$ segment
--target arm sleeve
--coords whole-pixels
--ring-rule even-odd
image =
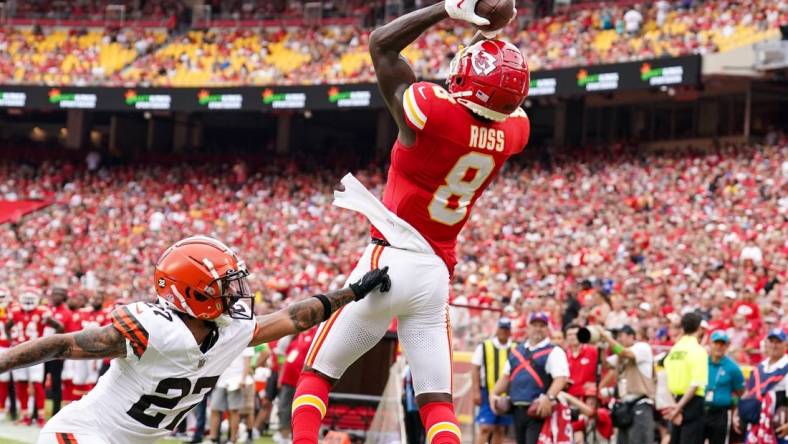
[[[546,364],[546,370],[553,378],[564,377],[569,377],[569,370],[568,361],[565,352],[559,347],[554,347],[548,356]]]
[[[637,343],[632,346],[630,350],[631,350],[635,357],[636,364],[640,365],[648,361],[649,361],[651,351],[646,344],[642,343]]]
[[[426,126],[433,97],[434,96],[433,85],[426,82],[420,82],[410,85],[405,91],[403,97],[403,105],[406,123],[416,132],[423,131]]]

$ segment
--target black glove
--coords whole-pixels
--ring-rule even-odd
[[[388,266],[381,269],[375,269],[368,272],[357,282],[349,285],[355,296],[355,301],[359,301],[380,285],[380,292],[388,292],[391,287],[391,282],[388,274]]]

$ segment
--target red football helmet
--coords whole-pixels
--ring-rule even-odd
[[[530,81],[528,66],[520,50],[513,44],[497,40],[483,40],[458,52],[451,64],[448,82],[448,89],[452,97],[478,115],[496,121],[503,121],[521,105],[527,96]]]
[[[206,236],[194,236],[179,241],[165,251],[156,265],[154,276],[157,293],[164,302],[172,308],[196,318],[207,320],[215,319],[226,313],[235,319],[251,319],[253,315],[253,306],[254,298],[246,280],[249,273],[244,262],[238,258],[232,250],[220,241]],[[249,299],[250,306],[245,309],[235,303],[241,299]]]

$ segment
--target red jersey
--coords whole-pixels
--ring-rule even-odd
[[[0,307],[0,347],[7,348],[11,346],[10,335],[6,330],[5,325],[10,316],[10,312],[11,306],[5,307]]]
[[[97,328],[106,325],[110,322],[110,319],[107,312],[103,309],[95,310],[93,307],[89,306],[79,309],[81,329],[92,328]]]
[[[301,333],[294,337],[288,345],[285,357],[285,361],[282,367],[280,375],[280,382],[287,385],[296,386],[304,366],[309,349],[317,329],[316,327]]]
[[[530,136],[530,122],[521,107],[503,122],[482,120],[463,105],[456,102],[444,88],[430,82],[420,82],[410,85],[404,95],[405,121],[416,132],[416,142],[408,148],[397,141],[392,150],[390,168],[382,202],[386,207],[415,228],[429,243],[437,255],[443,259],[451,274],[456,263],[455,251],[457,236],[467,221],[472,207],[509,157],[522,151]],[[372,237],[384,238],[373,226]]]
[[[81,308],[76,310],[70,311],[70,317],[66,321],[64,325],[65,331],[67,333],[69,333],[82,330],[82,321],[83,313]]]
[[[43,336],[45,324],[44,319],[51,316],[50,310],[47,307],[39,306],[27,312],[19,307],[14,307],[10,314],[13,321],[13,326],[11,332],[11,343],[14,345],[39,338]]]
[[[52,318],[64,326],[64,331],[67,332],[66,328],[70,322],[72,316],[72,312],[64,303],[56,307],[50,307],[52,314]],[[53,327],[49,326],[45,326],[43,335],[48,336],[57,332]]]
[[[598,355],[598,351],[596,347],[586,344],[582,344],[579,349],[577,355],[567,348],[566,352],[569,368],[571,384],[567,391],[570,394],[578,398],[582,399],[585,385],[589,383],[595,384],[596,380],[596,371]]]

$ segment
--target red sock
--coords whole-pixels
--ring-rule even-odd
[[[320,427],[328,405],[328,395],[331,387],[330,383],[322,377],[310,372],[304,372],[299,379],[292,403],[292,444],[316,444],[318,440]]]
[[[420,408],[420,416],[426,432],[426,444],[460,444],[461,440],[461,433],[452,403],[446,402],[431,402]]]
[[[27,413],[29,396],[28,389],[28,381],[19,381],[15,383],[15,395],[19,402],[22,412]]]
[[[34,394],[35,406],[37,410],[43,411],[46,397],[43,383],[38,382],[34,382],[33,385],[34,390]]]
[[[0,410],[5,410],[6,400],[8,396],[8,390],[9,382],[0,382]]]

